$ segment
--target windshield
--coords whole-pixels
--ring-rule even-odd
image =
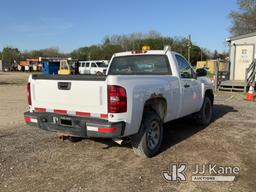
[[[124,56],[116,57],[112,60],[111,65],[109,70],[109,74],[114,75],[119,75],[140,74],[170,74],[171,70],[170,71],[170,66],[167,58],[166,55],[134,55],[130,56]]]

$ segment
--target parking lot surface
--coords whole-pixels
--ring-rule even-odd
[[[59,140],[54,133],[44,131],[36,128],[25,126],[22,113],[27,110],[26,83],[29,73],[0,73],[0,191],[103,191],[194,191],[199,192],[240,191],[253,192],[256,188],[256,107],[256,102],[246,102],[242,93],[215,92],[215,100],[213,121],[208,127],[201,127],[196,125],[189,119],[176,120],[165,125],[165,133],[163,146],[160,154],[150,159],[139,157],[134,154],[129,143],[118,145],[111,140],[95,139],[88,139],[75,143]],[[210,163],[225,166],[237,166],[241,169],[234,182],[191,182],[192,166],[196,164],[208,164]],[[168,170],[170,164],[184,163],[189,167],[186,171],[187,181],[183,182],[166,182],[161,175],[162,171]]]

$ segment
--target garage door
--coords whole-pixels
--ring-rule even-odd
[[[253,58],[254,46],[252,45],[237,45],[236,47],[235,64],[235,74],[234,79],[237,80],[245,80],[245,71],[249,66],[252,62]]]

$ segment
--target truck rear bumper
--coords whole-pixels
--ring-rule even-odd
[[[67,135],[81,137],[109,138],[115,138],[123,136],[125,128],[125,122],[120,122],[114,123],[104,119],[100,119],[83,117],[63,115],[52,113],[42,112],[44,113],[36,112],[25,112],[24,115],[25,122],[29,125],[38,127],[44,130],[61,133]]]

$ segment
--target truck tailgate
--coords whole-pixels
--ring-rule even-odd
[[[78,115],[87,116],[102,117],[107,118],[107,83],[105,75],[101,77],[85,76],[77,76],[69,75],[71,76],[49,75],[33,75],[31,81],[32,103],[33,108],[41,108],[46,109],[50,112],[54,112],[67,113],[71,115]]]

